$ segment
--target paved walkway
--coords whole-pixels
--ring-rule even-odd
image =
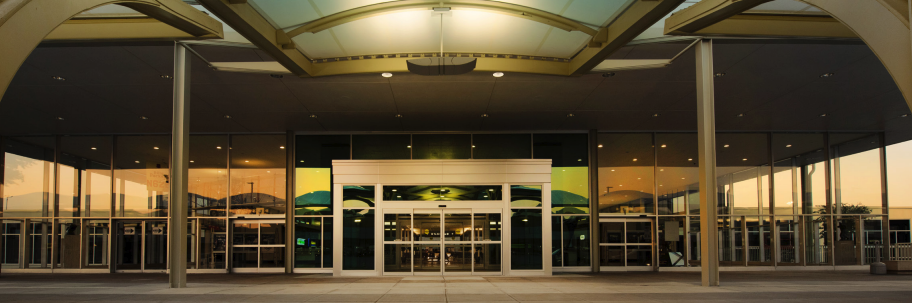
[[[912,275],[873,276],[865,272],[722,272],[723,286],[710,288],[699,287],[699,273],[633,273],[561,274],[550,277],[406,277],[336,278],[324,275],[206,274],[189,275],[188,289],[168,289],[166,274],[0,274],[0,302],[214,302],[487,302],[491,301],[528,302],[711,302],[767,302],[772,300],[790,302],[912,302]]]

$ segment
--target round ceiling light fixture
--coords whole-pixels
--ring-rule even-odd
[[[492,76],[499,78],[499,77],[503,77],[504,75],[504,73],[502,72],[496,72],[492,74],[494,75]]]
[[[393,74],[388,72],[385,72],[381,74],[382,77],[389,78],[393,76]]]

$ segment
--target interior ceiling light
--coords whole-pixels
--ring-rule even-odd
[[[393,76],[393,74],[388,72],[385,72],[381,74],[382,77],[389,78]]]
[[[477,58],[455,57],[444,57],[443,42],[443,14],[440,13],[440,53],[438,57],[414,59],[406,61],[408,70],[413,73],[421,75],[431,76],[438,75],[458,75],[467,73],[473,71],[476,67]],[[433,7],[434,12],[446,12],[450,9],[446,7]]]
[[[172,79],[172,76],[168,75],[161,75],[161,78],[166,79]]]
[[[727,148],[731,146],[728,144],[726,144],[722,147]]]
[[[909,116],[909,114],[903,114],[899,117],[905,118]]]
[[[58,120],[64,120],[64,118],[63,117],[59,117],[59,116],[55,118]]]
[[[653,117],[657,117],[660,115],[657,113],[653,115]]]
[[[95,147],[91,147],[91,150],[97,150],[97,148]]]
[[[149,118],[145,116],[144,116],[139,117],[143,120],[148,120]]]
[[[604,145],[600,144],[599,143],[598,148],[602,148],[603,146]]]
[[[821,117],[825,117],[828,115],[825,113],[818,115]]]
[[[481,117],[483,118],[487,118],[488,116],[488,114],[482,114]]]
[[[835,75],[835,73],[825,73],[820,76],[820,78],[826,78],[831,77]]]
[[[637,161],[639,159],[635,158],[634,157],[633,161]]]
[[[157,150],[160,148],[158,147],[153,147],[153,149]]]
[[[717,73],[716,72],[715,77],[721,77],[725,76],[725,73]]]
[[[570,117],[574,117],[574,114],[570,113],[571,114],[567,114],[568,119]]]
[[[688,158],[688,161],[693,161],[693,159],[692,158]]]
[[[194,163],[194,160],[191,160],[188,162],[193,163]]]
[[[278,147],[281,149],[285,149],[285,147],[283,146]]]
[[[668,146],[664,144],[660,146],[662,147],[660,148],[665,148]]]
[[[216,146],[216,149],[222,149],[222,147],[220,146]]]
[[[747,159],[745,158],[743,159],[741,160],[743,161],[747,161]]]
[[[603,72],[602,77],[612,77],[616,75],[616,74],[612,72],[610,73],[604,73]]]
[[[788,148],[793,147],[791,146],[793,145],[789,144],[784,147]]]
[[[312,114],[313,115],[308,116],[311,118],[317,118],[317,116]]]
[[[65,78],[58,76],[53,76],[52,79],[54,80],[63,81],[67,80]]]
[[[396,113],[395,118],[402,118],[402,115],[401,114],[397,114]]]
[[[738,114],[737,117],[740,117],[738,118],[743,117],[746,115],[742,113],[740,114]]]
[[[224,118],[229,119],[232,117],[229,115],[224,115]]]
[[[493,76],[496,77],[503,77],[504,75],[504,73],[502,72],[497,72],[493,73]]]
[[[136,160],[135,163],[140,163],[140,161],[138,160]]]

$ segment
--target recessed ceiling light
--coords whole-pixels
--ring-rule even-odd
[[[136,160],[135,163],[140,163],[140,161],[138,160]]]
[[[689,161],[693,161],[693,159],[691,158],[686,159]]]
[[[574,117],[574,114],[570,113],[571,114],[567,114],[567,117]]]
[[[402,118],[402,115],[401,114],[397,114],[396,113],[395,118]]]
[[[835,75],[835,73],[826,73],[821,75],[820,74],[820,78],[826,78],[831,77]]]
[[[62,117],[56,117],[57,120],[64,120],[64,118]]]
[[[604,145],[600,144],[599,143],[598,148],[602,148],[603,146]]]
[[[486,118],[489,117],[488,114],[482,114],[481,116],[482,118]]]
[[[388,78],[393,76],[393,74],[388,72],[385,72],[380,75],[383,77]]]
[[[685,179],[683,176],[681,179]]]
[[[731,146],[727,144],[726,144],[722,147],[727,148]]]
[[[54,80],[63,81],[67,80],[65,78],[58,76],[53,76],[52,79]]]
[[[308,116],[311,118],[317,118],[317,115],[311,114],[313,115]]]
[[[662,147],[660,148],[665,148],[668,146],[664,144],[660,146]]]
[[[738,114],[737,117],[740,117],[738,118],[743,117],[746,115],[742,113]]]
[[[659,185],[660,187],[664,185]]]
[[[411,148],[411,145],[408,145],[407,148]]]
[[[222,149],[222,147],[220,146],[216,146],[216,149]]]
[[[653,117],[657,117],[660,115],[657,113],[653,115]]]
[[[828,115],[825,113],[818,115],[821,117],[825,117]]]
[[[579,159],[578,158],[578,162],[581,162],[583,160]]]
[[[909,114],[904,114],[900,116],[900,117],[904,118],[909,116]]]
[[[493,73],[494,78],[495,77],[499,77],[497,78],[504,76],[504,73],[502,72],[497,72]]]
[[[747,159],[745,158],[743,159],[741,160],[743,161],[747,161]]]
[[[164,79],[172,79],[173,77],[169,75],[161,75],[160,77]]]
[[[716,72],[715,77],[722,77],[726,75],[726,73],[717,73]]]
[[[784,147],[789,148],[793,146],[790,144],[788,144]]]
[[[660,171],[664,171],[664,169],[660,169]]]
[[[281,149],[285,149],[285,147],[283,146],[278,147]]]
[[[149,118],[145,116],[144,116],[139,117],[143,120],[148,120]]]
[[[95,147],[91,147],[91,150],[97,150],[97,148]]]
[[[249,163],[249,160],[245,160],[245,163]]]
[[[477,146],[473,145],[472,144],[472,148],[475,148]]]
[[[158,147],[153,147],[153,149],[157,150],[160,148]]]
[[[616,74],[612,72],[613,73],[604,73],[603,72],[602,77],[612,77],[616,75]]]
[[[229,115],[224,115],[223,117],[227,119],[231,119],[232,117]]]
[[[191,160],[188,162],[193,163],[194,163],[194,160]]]
[[[639,159],[635,158],[634,157],[633,161],[637,161]]]
[[[641,180],[641,178],[636,178],[639,180]]]

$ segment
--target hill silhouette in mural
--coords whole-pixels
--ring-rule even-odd
[[[295,205],[312,206],[327,206],[327,207],[331,205],[331,191],[316,191],[295,197]]]

